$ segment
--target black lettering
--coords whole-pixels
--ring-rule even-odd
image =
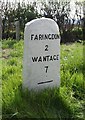
[[[33,38],[34,34],[31,35],[31,40],[33,40]]]
[[[45,66],[45,68],[46,74],[48,70],[48,66]]]
[[[38,58],[39,57],[32,57],[32,60],[33,62],[37,62]]]
[[[36,34],[34,40],[38,40],[38,36]]]
[[[54,39],[54,34],[52,34],[52,39]]]
[[[51,34],[50,35],[49,33],[48,38],[51,39]]]
[[[43,61],[46,61],[46,56],[43,56]]]
[[[51,56],[47,55],[49,56],[45,56],[47,57],[47,61],[49,61],[49,57]]]
[[[59,60],[59,55],[57,55],[57,60]]]
[[[50,61],[53,61],[53,59],[51,55],[50,57]]]
[[[44,39],[43,36],[44,37],[42,33],[42,39],[43,41]]]
[[[37,34],[39,35],[35,34],[36,35],[32,34],[31,33],[31,38],[29,39],[34,40],[50,40],[59,39],[60,37],[60,35],[58,34]]]
[[[59,35],[57,34],[55,34],[54,37],[55,39],[59,39]]]
[[[42,36],[43,35],[39,34],[39,40],[42,40]]]
[[[45,45],[45,51],[48,51],[48,45]]]
[[[52,56],[48,55],[46,56],[34,57],[32,57],[32,62],[42,62],[46,61],[44,62],[51,61],[59,60],[59,55],[52,55],[54,56],[50,55]]]
[[[48,39],[48,35],[45,34],[44,38],[45,36],[45,39]]]
[[[53,57],[54,60],[57,60],[57,56],[55,54]]]
[[[54,39],[57,39],[57,34],[55,34],[54,37]]]
[[[42,62],[42,57],[40,56],[38,60],[38,62]]]

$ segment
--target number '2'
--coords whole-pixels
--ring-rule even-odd
[[[48,45],[45,45],[45,51],[48,51]]]

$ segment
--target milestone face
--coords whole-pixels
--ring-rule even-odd
[[[30,22],[26,24],[24,36],[24,53],[23,70],[23,78],[24,78],[23,82],[23,86],[28,88],[29,89],[39,90],[42,89],[46,88],[51,87],[59,86],[60,82],[60,37],[58,25],[52,20],[47,18],[40,18],[42,19],[37,19]]]

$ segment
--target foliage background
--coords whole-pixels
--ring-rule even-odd
[[[83,2],[75,2],[75,14],[72,18],[70,15],[70,14],[72,10],[70,4],[71,1],[66,2],[62,1],[61,2],[50,0],[48,3],[40,1],[42,2],[38,3],[36,2],[31,3],[27,2],[26,4],[24,1],[22,3],[18,3],[6,2],[8,3],[1,2],[1,10],[3,26],[2,38],[4,39],[11,38],[16,39],[16,35],[15,24],[16,21],[19,21],[20,27],[20,38],[22,39],[24,35],[23,33],[24,31],[25,24],[30,21],[36,18],[45,17],[50,18],[55,20],[59,26],[61,37],[61,42],[65,42],[63,43],[69,42],[73,42],[79,40],[83,40],[84,22],[84,16],[82,17],[83,6]]]

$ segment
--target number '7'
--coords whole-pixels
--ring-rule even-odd
[[[46,74],[48,70],[48,66],[45,66],[45,68]]]

